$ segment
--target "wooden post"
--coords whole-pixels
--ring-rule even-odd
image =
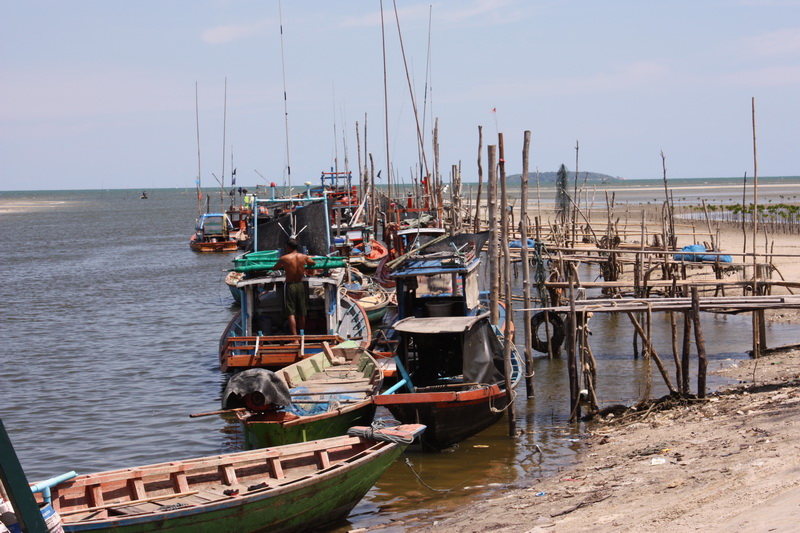
[[[570,269],[565,273],[568,280],[569,303],[570,307],[566,324],[566,333],[565,337],[568,366],[568,371],[570,390],[570,421],[575,421],[580,418],[580,379],[575,348],[577,317],[575,306],[575,297],[573,271]]]
[[[535,396],[533,373],[531,314],[530,265],[528,243],[528,222],[527,207],[528,203],[529,155],[531,132],[525,130],[522,156],[523,160],[521,183],[521,197],[520,232],[522,244],[522,267],[523,289],[524,327],[524,339],[525,345],[524,352],[526,369],[525,378],[527,398],[531,398]]]
[[[511,376],[512,370],[511,357],[512,345],[514,341],[512,335],[513,314],[512,299],[512,280],[510,272],[511,260],[509,246],[508,210],[504,207],[508,205],[508,200],[503,155],[503,139],[501,135],[499,139],[501,156],[499,165],[502,203],[503,208],[501,220],[502,222],[501,239],[504,262],[504,285],[505,307],[504,340],[504,361],[506,390],[509,400],[508,410],[509,436],[513,438],[516,433],[516,425],[514,405],[514,392],[512,388]]]
[[[496,145],[491,145],[487,147],[488,153],[488,162],[489,170],[488,174],[489,226],[490,235],[489,238],[489,275],[490,297],[490,319],[493,324],[499,324],[499,294],[498,259],[499,255],[497,233],[497,214],[496,210],[497,202],[497,180],[496,176],[497,164]]]
[[[475,208],[474,232],[476,233],[480,231],[480,212],[481,196],[483,177],[483,171],[481,154],[482,152],[482,126],[478,126],[479,139],[477,163],[478,171],[478,185]]]
[[[754,209],[753,214],[753,241],[752,245],[753,255],[753,295],[757,296],[759,292],[758,285],[758,258],[756,250],[756,243],[758,227],[758,181],[757,160],[756,137],[756,122],[755,99],[753,96],[752,101],[752,118],[753,140],[754,172],[754,177],[753,181],[754,185],[753,200]],[[761,337],[758,311],[753,311],[752,316],[753,342],[753,358],[760,358],[760,345]]]
[[[699,299],[698,291],[697,287],[692,287],[691,291],[692,305],[692,316],[694,324],[696,345],[698,356],[698,377],[697,394],[698,398],[705,398],[706,394],[706,378],[707,362],[702,329],[700,320]]]
[[[646,357],[652,358],[660,372],[665,383],[671,394],[676,394],[677,390],[673,387],[668,373],[656,351],[647,333],[640,323],[635,317],[635,313],[631,312],[626,312],[636,331],[642,339],[643,347],[643,351]],[[646,316],[648,321],[651,321],[650,310]]]

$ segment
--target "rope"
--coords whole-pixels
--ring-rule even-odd
[[[371,440],[390,442],[401,444],[410,445],[414,439],[413,437],[407,438],[402,437],[385,433],[381,430],[385,428],[386,424],[382,421],[374,421],[369,428],[364,429],[350,428],[347,433],[350,436],[359,436]]]
[[[414,469],[412,463],[408,457],[404,457],[405,463],[421,484],[430,490],[436,492],[440,492],[444,493],[449,492],[463,485],[461,484],[452,487],[448,489],[439,489],[432,487],[424,481]]]
[[[516,396],[516,392],[512,389],[509,393],[509,401],[506,406],[500,409],[493,406],[494,401],[494,397],[490,397],[489,406],[490,411],[496,413],[501,413],[508,409],[512,405],[515,400]]]

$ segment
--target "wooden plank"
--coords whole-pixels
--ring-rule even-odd
[[[330,462],[330,458],[327,450],[320,450],[315,453],[319,467],[320,469],[324,469],[329,467],[331,463]]]
[[[174,490],[179,493],[188,492],[189,488],[185,472],[181,471],[182,472],[175,472],[170,475],[171,479],[173,483]]]
[[[221,465],[219,468],[220,473],[223,480],[227,485],[232,485],[237,483],[237,478],[234,467],[231,465]]]
[[[87,487],[88,499],[92,506],[103,506],[104,504],[103,492],[100,484],[95,484]]]
[[[198,491],[192,491],[184,493],[172,494],[151,497],[145,499],[124,501],[105,504],[81,509],[63,510],[59,510],[59,514],[63,516],[85,512],[91,512],[100,510],[104,510],[116,507],[123,506],[135,505],[143,503],[187,496],[197,494]]]
[[[129,488],[134,499],[142,499],[146,498],[146,492],[142,478],[134,478],[129,480]]]
[[[285,476],[282,466],[281,461],[279,457],[271,457],[266,460],[275,479],[283,479]]]

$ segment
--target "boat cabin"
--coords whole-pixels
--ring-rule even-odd
[[[474,316],[418,318],[414,317],[405,318],[394,325],[395,331],[401,334],[398,353],[416,391],[428,387],[471,384],[493,384],[503,382],[503,346],[490,323],[488,312]]]
[[[228,240],[230,235],[234,232],[234,227],[230,219],[227,214],[217,213],[204,213],[197,219],[195,229],[196,234],[195,239],[198,242],[212,242]]]
[[[398,316],[400,319],[411,317],[474,316],[482,312],[479,274],[480,250],[488,236],[488,232],[478,234],[466,234],[454,236],[421,250],[419,255],[409,257],[396,267],[389,277],[397,283]]]

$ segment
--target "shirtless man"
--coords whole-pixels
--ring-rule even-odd
[[[305,286],[302,282],[306,265],[314,265],[315,261],[310,257],[297,251],[299,245],[296,239],[292,238],[287,241],[286,246],[287,253],[279,258],[272,270],[284,270],[286,279],[285,298],[285,303],[289,316],[290,331],[292,335],[298,335],[298,326],[301,331],[305,329],[306,304],[307,297]]]

